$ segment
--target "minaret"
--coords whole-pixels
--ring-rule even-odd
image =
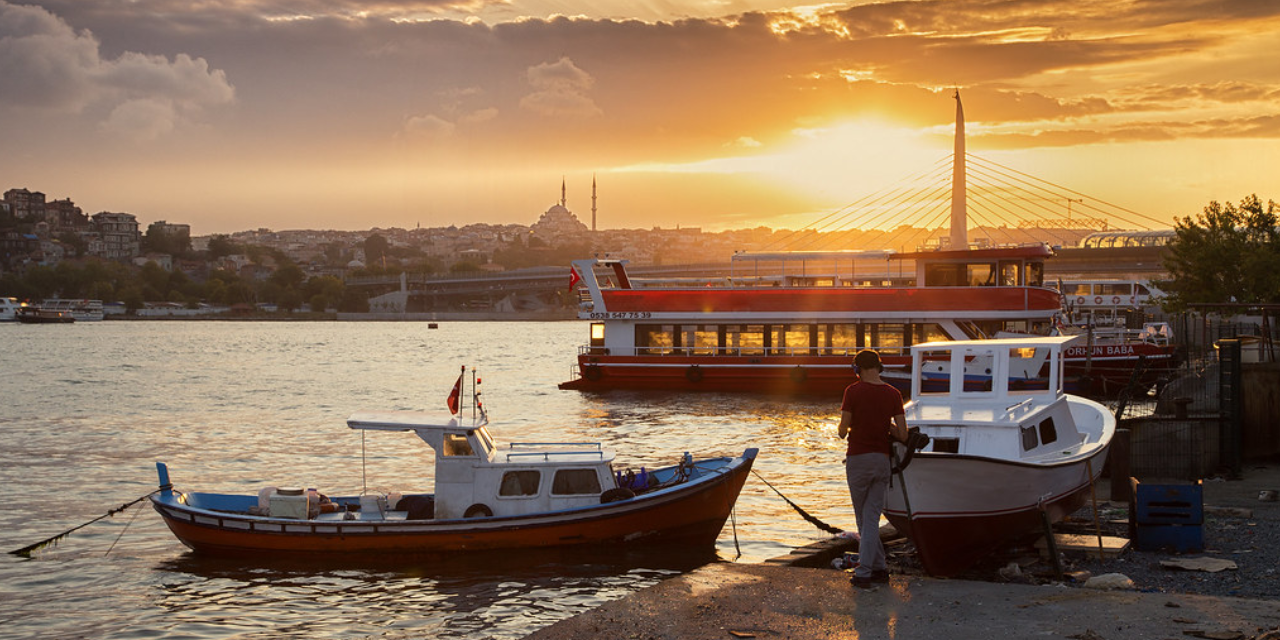
[[[592,193],[592,220],[591,231],[596,232],[597,195],[596,180],[595,173],[593,174]]]
[[[562,175],[562,197],[560,203],[562,207],[566,207],[566,192],[565,179]]]
[[[952,250],[964,250],[968,248],[967,237],[967,219],[965,125],[961,100],[957,89],[955,93],[956,107],[956,117],[953,166],[950,242]]]

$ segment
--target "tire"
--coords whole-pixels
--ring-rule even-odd
[[[598,365],[588,365],[582,368],[582,377],[590,381],[599,381],[603,376],[602,368]]]
[[[475,504],[467,508],[464,514],[463,518],[493,517],[493,512],[487,505],[481,504]]]
[[[600,501],[603,504],[626,500],[634,498],[636,494],[630,489],[623,487],[618,487],[606,490],[601,494]]]

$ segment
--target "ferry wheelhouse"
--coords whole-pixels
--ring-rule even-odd
[[[1059,292],[1043,285],[1044,261],[1053,254],[1045,244],[1001,248],[906,253],[841,251],[734,255],[734,275],[726,279],[675,283],[632,281],[624,260],[579,260],[572,263],[587,293],[579,317],[591,320],[589,344],[580,347],[573,378],[559,387],[578,390],[647,389],[737,391],[791,394],[837,394],[855,379],[852,363],[858,349],[877,349],[888,369],[910,370],[910,345],[934,341],[980,339],[1001,332],[1048,334],[1062,308]]]

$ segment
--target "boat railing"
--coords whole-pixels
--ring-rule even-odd
[[[604,451],[601,442],[521,442],[508,444],[509,451],[505,453],[507,459],[532,457],[548,460],[552,457],[583,456],[594,456],[604,459]],[[513,451],[519,448],[540,448],[542,447],[558,447],[562,449],[552,450],[528,451]],[[581,449],[563,449],[566,447],[581,447]]]
[[[760,346],[734,347],[678,347],[660,346],[626,347],[619,348],[584,345],[579,345],[577,354],[584,356],[614,355],[619,356],[654,356],[677,357],[700,356],[735,356],[750,357],[773,356],[835,356],[854,357],[858,351],[868,347],[819,347],[805,346],[764,348]],[[909,349],[898,347],[881,347],[872,349],[883,355],[905,355]]]

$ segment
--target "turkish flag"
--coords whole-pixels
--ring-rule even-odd
[[[447,399],[447,405],[452,414],[457,414],[459,410],[459,404],[465,373],[459,375],[459,377],[449,395]]]
[[[580,275],[575,268],[571,267],[571,275],[568,287],[572,291],[581,279]]]

